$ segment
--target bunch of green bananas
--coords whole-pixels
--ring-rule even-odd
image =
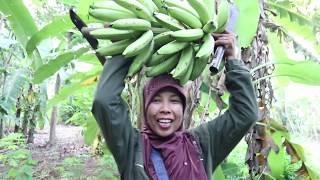
[[[194,80],[199,77],[208,63],[213,51],[215,42],[211,34],[213,32],[224,32],[229,15],[229,5],[227,0],[221,0],[217,9],[215,0],[186,0],[182,1],[176,0],[108,0],[97,2],[89,7],[89,15],[104,22],[108,22],[109,26],[104,28],[94,29],[88,33],[98,39],[106,39],[112,41],[112,43],[98,48],[96,52],[102,56],[112,56],[121,54],[128,58],[132,57],[133,61],[127,75],[128,77],[132,77],[144,67],[147,77],[156,76],[163,73],[171,73],[173,77],[179,80],[181,84],[185,84],[189,80]]]

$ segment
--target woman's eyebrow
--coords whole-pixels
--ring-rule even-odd
[[[156,96],[155,94],[153,98],[160,98],[160,95],[158,93]]]
[[[173,98],[178,97],[180,100],[180,98],[177,94],[173,94],[171,95],[169,96],[171,97],[175,97]]]

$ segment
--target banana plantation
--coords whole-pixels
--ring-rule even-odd
[[[315,0],[111,0],[0,0],[0,179],[121,179],[115,160],[109,150],[99,126],[92,114],[92,105],[97,85],[105,63],[113,56],[121,55],[132,60],[125,81],[125,88],[121,95],[129,107],[129,114],[132,126],[140,130],[144,127],[142,120],[142,90],[145,83],[149,78],[168,72],[183,85],[187,94],[183,125],[186,129],[195,127],[213,119],[226,111],[229,105],[228,99],[230,95],[225,86],[226,75],[224,69],[223,48],[215,46],[214,34],[222,33],[226,31],[235,33],[238,55],[250,71],[259,109],[259,118],[229,155],[212,173],[212,179],[221,180],[247,179],[258,180],[293,180],[297,179],[316,180],[320,179],[320,107],[320,2]]]

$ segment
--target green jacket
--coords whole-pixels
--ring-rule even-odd
[[[127,104],[121,97],[121,93],[125,86],[124,81],[131,60],[125,59],[121,56],[116,56],[105,63],[103,72],[99,81],[93,105],[92,112],[100,127],[109,148],[114,157],[118,167],[122,180],[147,180],[149,178],[144,169],[143,154],[143,145],[140,131],[132,127]],[[229,60],[226,64],[226,85],[231,95],[229,101],[229,107],[224,114],[214,119],[195,128],[187,130],[196,138],[201,149],[204,166],[206,170],[208,178],[210,179],[214,170],[224,159],[237,144],[258,118],[258,110],[254,90],[251,81],[251,76],[248,70],[240,60]]]

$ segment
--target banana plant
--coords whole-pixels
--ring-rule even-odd
[[[287,1],[278,2],[269,0],[265,3],[269,6],[271,12],[270,16],[272,20],[266,25],[271,31],[269,39],[273,53],[273,64],[275,62],[276,70],[272,76],[282,77],[281,78],[286,77],[295,82],[312,85],[319,85],[319,74],[315,72],[319,71],[320,53],[320,49],[319,40],[316,35],[319,31],[320,26],[318,21],[319,13],[314,13],[307,16],[299,12],[298,4],[287,0]],[[284,48],[283,44],[292,45],[295,51],[303,54],[300,58],[290,57]],[[278,39],[276,36],[277,33]],[[282,46],[280,43],[281,40]]]
[[[250,132],[250,139],[246,139],[249,145],[246,162],[249,164],[251,179],[257,175],[269,179],[281,179],[284,171],[284,163],[280,163],[273,160],[278,157],[283,162],[285,153],[283,145],[279,143],[279,137],[284,137],[279,135],[279,132],[271,133],[270,126],[270,109],[273,103],[272,86],[270,82],[271,78],[278,79],[285,77],[296,82],[306,84],[319,85],[319,77],[316,72],[320,71],[316,56],[309,56],[309,58],[303,58],[298,60],[288,56],[284,46],[288,41],[278,41],[282,38],[277,37],[277,32],[287,32],[283,35],[287,35],[294,30],[295,23],[298,22],[297,18],[287,19],[287,17],[297,17],[292,10],[281,8],[281,13],[288,15],[275,19],[268,17],[268,12],[274,12],[279,11],[279,5],[274,1],[268,1],[264,5],[262,1],[259,6],[264,7],[267,3],[269,6],[267,11],[261,11],[261,15],[256,37],[255,37],[250,48],[242,53],[246,55],[243,60],[251,59],[255,65],[251,69],[254,79],[254,83],[257,90],[257,95],[262,116],[260,121],[257,124]],[[300,171],[295,172],[297,176],[307,177],[313,179],[317,179],[317,175],[309,167],[302,163]],[[307,23],[306,18],[299,15],[299,22]],[[279,21],[280,25],[275,25],[275,20]],[[301,150],[296,150],[290,145],[292,150],[296,152]],[[303,153],[298,153],[303,160]],[[271,28],[268,34],[266,28]],[[272,54],[269,58],[269,49]],[[290,153],[291,157],[296,153]],[[299,33],[299,34],[306,35],[306,33]],[[277,27],[279,31],[274,31]],[[289,39],[290,43],[293,39],[286,38]],[[286,19],[285,22],[280,20]],[[268,48],[268,41],[270,46]],[[306,29],[306,32],[310,29]],[[286,144],[292,144],[290,142]]]
[[[33,33],[37,31],[37,27],[34,21],[27,8],[26,8],[21,0],[13,1],[7,1],[1,0],[0,3],[1,3],[0,12],[7,21],[14,34],[17,39],[21,44],[23,48]],[[11,77],[10,80],[5,82],[5,86],[10,87],[10,92],[5,92],[2,97],[2,109],[5,109],[7,114],[13,114],[14,112],[16,100],[22,93],[21,89],[25,83],[27,83],[30,76],[25,72],[28,71],[26,67],[21,67],[20,72],[16,71],[10,71],[12,64],[7,68],[8,76]],[[13,60],[22,60],[26,64],[31,64],[31,69],[36,67],[42,64],[42,60],[38,52],[39,51],[35,51],[30,58],[20,58],[23,53],[21,50],[17,50],[13,55]],[[22,71],[21,69],[26,69]],[[11,86],[16,86],[12,88]]]

